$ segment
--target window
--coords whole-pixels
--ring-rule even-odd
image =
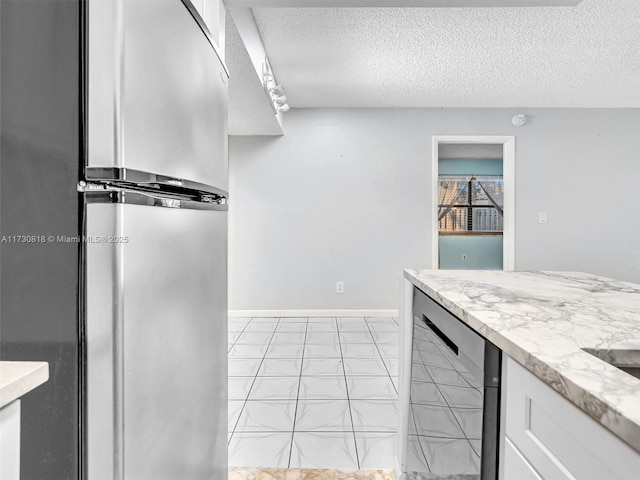
[[[502,175],[484,176],[440,175],[439,180],[438,224],[440,234],[449,235],[501,235],[503,230],[504,183]]]

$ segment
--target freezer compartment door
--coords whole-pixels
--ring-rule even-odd
[[[88,204],[87,209],[87,401],[86,422],[88,478],[163,479],[187,478],[194,479],[226,478],[227,458],[227,358],[226,352],[227,296],[227,215],[224,211],[157,208],[136,205]]]
[[[181,0],[90,0],[88,9],[89,25],[89,130],[88,167],[124,167],[199,182],[228,190],[227,129],[227,71],[201,27]]]

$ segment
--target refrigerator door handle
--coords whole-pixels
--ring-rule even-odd
[[[215,194],[195,192],[190,195],[168,192],[160,192],[142,188],[128,188],[107,183],[94,183],[81,181],[78,185],[78,191],[85,194],[86,203],[113,203],[139,205],[158,207],[185,209],[228,211],[228,197]]]
[[[86,182],[94,182],[114,185],[134,189],[139,187],[157,190],[167,189],[173,191],[184,191],[188,193],[195,191],[207,194],[228,198],[228,193],[225,191],[216,187],[195,181],[144,171],[121,167],[87,167],[85,170],[85,176]]]

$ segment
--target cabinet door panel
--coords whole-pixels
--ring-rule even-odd
[[[544,479],[569,479],[592,480],[611,479],[628,480],[636,477],[640,468],[640,455],[630,447],[512,359],[506,358],[503,367],[503,387],[506,391],[505,426],[506,433],[505,456],[509,440]]]
[[[543,480],[517,449],[509,439],[505,439],[505,448],[503,457],[504,469],[504,473],[500,480],[518,479],[521,480]]]

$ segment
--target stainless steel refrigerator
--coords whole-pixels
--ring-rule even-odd
[[[23,115],[25,109],[39,113],[28,120],[35,124],[50,105],[60,108],[43,124],[50,137],[67,136],[74,149],[64,154],[62,184],[50,188],[35,164],[28,166],[33,178],[19,177],[19,161],[32,162],[34,155],[14,156],[19,147],[4,130],[14,119],[3,121],[3,217],[5,208],[5,153],[24,188],[53,190],[53,195],[38,197],[39,202],[65,197],[70,204],[68,230],[54,231],[43,217],[51,206],[43,204],[38,213],[26,214],[15,204],[14,221],[2,228],[20,228],[26,217],[31,228],[46,239],[39,254],[47,286],[67,296],[69,318],[43,295],[33,298],[17,290],[6,308],[11,333],[3,338],[3,358],[48,360],[53,367],[47,395],[23,410],[24,422],[48,420],[47,424],[23,426],[23,474],[30,478],[151,479],[226,478],[227,460],[227,127],[227,70],[206,26],[189,0],[70,0],[14,2],[6,9],[3,1],[3,31],[8,24],[14,64],[5,65],[5,39],[3,34],[3,68],[20,66],[20,58],[37,52],[41,57],[32,64],[56,84],[56,75],[70,81],[76,74],[77,97],[61,81],[57,93],[77,107],[70,110],[52,88],[41,103],[31,105],[28,89],[21,87],[17,74],[11,91],[3,91],[3,97],[17,93],[23,104],[13,104],[15,116]],[[22,256],[10,266],[18,279],[32,260],[34,248],[10,253]],[[66,351],[40,330],[37,323],[50,327],[64,325]],[[64,267],[50,258],[61,253],[76,280],[66,285],[55,285]],[[33,325],[20,316],[20,306],[40,302],[33,314],[39,319]],[[24,34],[14,25],[24,21],[42,30]],[[26,125],[18,127],[37,144],[38,130]],[[42,158],[61,156],[53,142]],[[67,28],[68,45],[59,45],[60,28]],[[26,52],[19,41],[34,44]],[[32,275],[23,283],[42,281]],[[29,413],[44,408],[47,414]],[[26,70],[23,81],[31,81]]]

